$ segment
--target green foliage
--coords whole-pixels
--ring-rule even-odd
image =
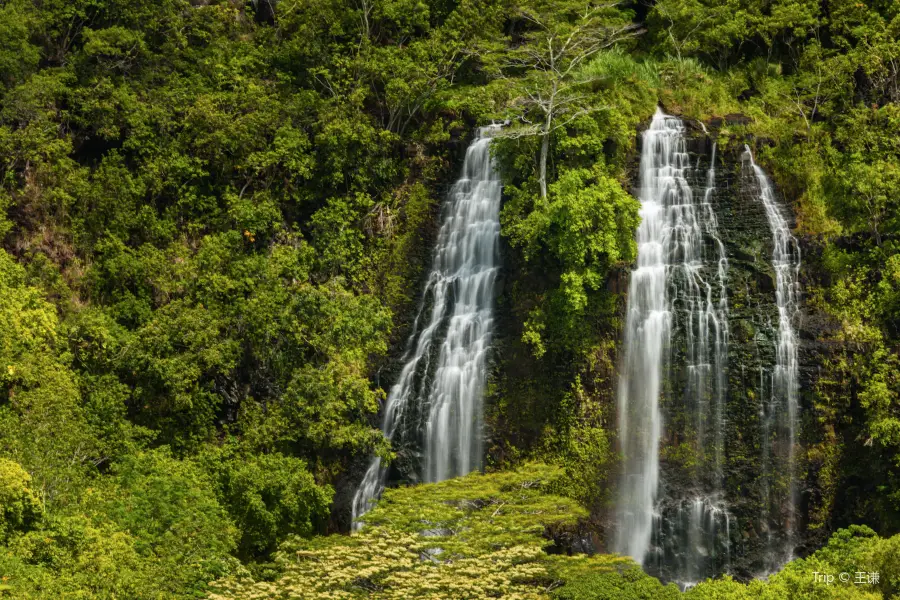
[[[381,502],[365,517],[366,527],[357,534],[303,540],[296,538],[284,542],[276,558],[282,572],[273,582],[255,582],[249,578],[231,578],[217,582],[211,600],[234,600],[259,597],[290,598],[305,595],[336,598],[551,598],[563,600],[753,599],[889,598],[897,591],[898,580],[894,575],[900,536],[883,540],[867,527],[856,526],[838,531],[825,547],[806,559],[797,559],[764,582],[738,583],[727,576],[719,580],[702,582],[683,594],[673,583],[666,586],[643,572],[631,559],[614,555],[583,555],[547,554],[544,532],[572,526],[586,513],[569,498],[552,495],[553,481],[564,474],[559,468],[531,462],[518,470],[487,475],[477,474],[437,484],[387,490]],[[877,585],[825,584],[814,579],[814,573],[881,573]]]
[[[663,586],[658,579],[648,576],[629,559],[611,555],[600,555],[593,557],[579,556],[551,559],[556,579],[566,583],[549,594],[551,598],[562,600],[673,600],[683,597],[674,584]]]
[[[541,590],[552,582],[542,547],[546,542],[541,536],[545,524],[570,524],[586,513],[574,501],[547,493],[546,486],[562,473],[555,468],[533,462],[516,471],[486,475],[476,474],[442,483],[388,490],[376,508],[366,515],[364,531],[349,537],[333,536],[306,541],[294,538],[283,545],[277,559],[284,572],[274,583],[232,579],[219,582],[213,600],[248,598],[261,594],[284,599],[300,593],[339,598],[373,597],[378,598],[486,598],[541,598]]]
[[[608,499],[606,487],[601,483],[608,479],[610,466],[614,463],[609,440],[606,431],[601,427],[581,426],[568,433],[566,440],[567,446],[559,457],[559,462],[564,465],[565,474],[556,483],[560,494],[577,499],[584,506],[592,507],[601,505]]]
[[[810,1],[794,2],[779,0],[772,2],[762,2],[758,0],[729,0],[725,2],[711,2],[707,0],[664,0],[655,4],[651,11],[649,22],[657,48],[675,54],[679,59],[686,55],[699,54],[709,59],[720,68],[724,68],[741,56],[742,45],[758,41],[767,46],[789,45],[799,36],[804,36],[810,28],[816,25],[819,14],[819,3]]]
[[[323,531],[328,515],[333,494],[331,486],[319,487],[302,460],[281,454],[247,455],[242,456],[229,446],[203,457],[208,469],[215,474],[218,481],[219,495],[240,533],[238,548],[244,558],[267,556],[288,535],[309,536]]]
[[[40,59],[40,54],[38,48],[31,44],[29,38],[29,22],[30,18],[22,2],[9,2],[0,7],[0,60],[0,71],[4,87],[8,89],[18,83],[37,66]]]
[[[30,489],[31,477],[21,466],[14,462],[6,459],[0,459],[0,508],[0,541],[5,540],[11,533],[31,529],[40,522],[43,512],[43,507],[34,492]]]
[[[236,547],[237,530],[217,501],[213,485],[206,473],[195,464],[174,459],[165,449],[128,456],[114,467],[113,472],[84,493],[73,516],[54,516],[8,541],[8,550],[0,550],[0,566],[16,598],[169,598],[202,597],[208,581],[234,571],[238,563],[230,554]]]
[[[60,352],[59,321],[55,310],[43,297],[38,289],[25,285],[25,271],[3,251],[0,256],[0,321],[6,333],[0,345],[0,361],[4,366],[0,375],[7,398],[0,406],[0,451],[22,465],[32,477],[35,491],[44,504],[72,501],[87,475],[91,473],[103,454],[104,444],[99,432],[90,427],[82,403],[76,374],[69,368],[66,356]]]
[[[524,218],[509,228],[509,234],[514,244],[524,246],[526,255],[533,256],[545,248],[563,264],[583,273],[585,283],[595,289],[602,274],[611,266],[634,255],[635,248],[631,233],[637,221],[637,208],[633,200],[616,181],[596,169],[592,171],[585,169],[572,169],[561,174],[557,182],[551,186],[549,202],[538,205]]]
[[[555,319],[555,331],[571,338],[579,328],[589,302],[588,294],[600,289],[610,267],[634,254],[633,230],[637,222],[637,208],[633,198],[624,192],[619,183],[596,170],[575,169],[562,173],[558,181],[551,185],[548,201],[539,203],[525,217],[515,214],[516,204],[509,204],[504,210],[504,217],[512,244],[522,247],[526,257],[553,256],[562,267],[559,288],[550,294],[549,309],[534,312],[526,325],[528,340],[540,357],[546,349],[539,333],[546,318]]]
[[[896,577],[883,573],[891,573],[897,560],[896,550],[900,537],[885,539],[878,538],[872,530],[864,526],[852,526],[835,533],[826,546],[805,559],[794,560],[778,573],[770,577],[767,582],[754,581],[747,585],[737,583],[727,577],[721,580],[702,583],[684,595],[688,598],[702,600],[710,598],[736,600],[748,598],[771,599],[786,597],[816,599],[859,599],[892,598],[898,590]],[[850,583],[842,583],[835,576],[835,583],[829,585],[816,580],[814,576],[816,572],[829,574],[848,573],[851,577]],[[869,573],[879,573],[878,583],[868,583]],[[857,573],[864,573],[866,584],[857,584]]]
[[[675,593],[616,557],[551,557],[541,551],[544,526],[573,526],[586,507],[602,508],[613,463],[611,430],[621,274],[633,259],[638,203],[627,193],[636,132],[660,102],[671,112],[702,120],[743,112],[746,125],[724,124],[718,131],[721,150],[753,139],[757,156],[795,207],[799,234],[822,251],[806,257],[822,276],[808,284],[809,302],[834,318],[837,350],[823,367],[808,428],[822,438],[807,451],[824,493],[809,527],[824,530],[863,520],[891,532],[900,524],[899,218],[900,14],[895,1],[658,0],[639,24],[629,6],[566,0],[259,1],[8,0],[0,5],[0,210],[0,543],[0,592],[23,598],[179,598],[205,595],[211,578],[230,577],[219,590],[270,596],[323,586],[339,596],[667,597]],[[491,431],[488,463],[509,466],[537,457],[559,464],[390,492],[358,536],[314,538],[341,526],[332,506],[359,460],[391,449],[375,425],[384,394],[378,375],[402,335],[417,294],[442,185],[454,175],[461,132],[493,119],[511,120],[494,146],[504,180],[505,291],[486,421]],[[688,593],[704,597],[823,597],[840,592],[809,588],[805,570],[870,564],[895,573],[896,543],[854,529],[765,583],[706,582]],[[862,489],[846,485],[860,463],[879,466]],[[249,583],[235,556],[281,584]],[[669,458],[688,464],[695,458],[684,445],[667,449]],[[879,593],[898,593],[893,579]],[[277,547],[276,575],[267,564]]]
[[[96,525],[82,517],[53,518],[42,530],[30,532],[14,540],[0,555],[0,569],[4,574],[5,587],[0,587],[0,597],[40,600],[63,597],[81,599],[128,597],[148,597],[171,598],[148,571],[149,562],[139,556],[129,535],[106,524]],[[4,596],[4,590],[10,592]]]
[[[173,562],[171,572],[178,572],[182,581],[204,581],[226,571],[224,557],[235,548],[236,530],[217,501],[209,477],[198,467],[190,462],[174,459],[164,449],[128,456],[113,468],[113,477],[100,487],[90,490],[83,501],[97,519],[107,518],[135,538],[135,550],[142,555],[153,555]],[[178,582],[172,582],[174,592],[179,589]]]

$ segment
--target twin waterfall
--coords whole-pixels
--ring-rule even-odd
[[[619,442],[623,460],[618,490],[614,550],[632,557],[650,571],[685,588],[700,580],[729,571],[735,539],[740,535],[725,498],[729,385],[729,263],[715,211],[716,148],[713,144],[705,179],[689,161],[684,122],[658,111],[643,136],[639,189],[641,223],[637,232],[638,258],[630,279],[618,394]],[[756,199],[765,209],[775,248],[771,259],[776,278],[777,329],[774,365],[770,369],[769,394],[759,403],[763,476],[758,493],[766,510],[758,527],[767,534],[773,563],[783,564],[790,557],[793,519],[796,492],[793,474],[798,378],[797,337],[793,327],[798,305],[797,275],[799,262],[795,243],[765,175],[749,158],[757,181]],[[789,491],[779,492],[774,473],[788,473]],[[780,536],[772,535],[777,526],[783,530]],[[701,194],[691,188],[705,185]]]
[[[409,338],[401,372],[389,393],[384,412],[382,431],[388,439],[395,440],[401,436],[421,436],[416,446],[424,449],[422,480],[434,482],[465,474],[480,468],[482,457],[482,405],[486,375],[486,358],[492,332],[495,285],[499,268],[498,251],[501,184],[490,154],[491,135],[499,126],[482,128],[466,153],[462,176],[453,186],[442,209],[441,224],[433,256],[433,265],[425,287],[421,304]],[[360,528],[359,517],[367,512],[384,487],[388,469],[375,456],[352,500],[353,528]]]
[[[733,184],[734,166],[717,160],[717,145],[688,136],[686,123],[658,109],[642,140],[639,181],[640,217],[637,264],[630,277],[618,390],[618,440],[623,459],[617,493],[614,551],[631,556],[651,573],[686,588],[703,579],[731,571],[749,576],[769,574],[792,558],[797,539],[798,468],[795,457],[799,416],[799,248],[772,186],[747,149],[741,157],[741,182]],[[480,130],[467,152],[461,176],[444,203],[432,267],[402,360],[402,367],[386,401],[382,429],[406,465],[402,472],[432,483],[480,469],[482,457],[482,409],[497,280],[501,184],[489,153],[494,126]],[[384,488],[390,469],[374,456],[352,501],[354,529]],[[688,152],[689,140],[706,150]]]

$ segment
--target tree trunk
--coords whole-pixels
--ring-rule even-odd
[[[547,168],[547,161],[549,150],[549,140],[550,134],[548,130],[543,136],[541,145],[540,162],[540,170],[539,177],[541,198],[546,200],[547,194],[547,178],[546,174]]]
[[[540,171],[539,176],[541,199],[546,201],[547,195],[547,164],[549,149],[552,121],[556,107],[555,99],[558,89],[558,82],[554,81],[548,105],[546,109],[546,116],[541,144],[540,165],[539,167]]]

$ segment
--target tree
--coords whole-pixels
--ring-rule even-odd
[[[778,60],[782,54],[799,45],[817,24],[819,3],[813,0],[661,0],[653,4],[648,15],[648,25],[653,34],[656,51],[674,52],[679,59],[690,56],[702,56],[724,71],[738,56],[757,50],[768,59]],[[757,47],[762,41],[764,48]]]
[[[17,463],[0,457],[0,542],[4,541],[8,535],[14,532],[22,532],[35,527],[40,521],[43,515],[43,507],[36,495],[30,487],[31,481],[30,475]]]
[[[558,344],[577,346],[582,333],[581,320],[589,304],[589,294],[600,289],[613,266],[633,256],[635,249],[633,234],[638,218],[636,201],[613,179],[604,173],[602,167],[596,166],[592,169],[563,169],[558,180],[550,186],[549,196],[526,215],[521,214],[523,199],[516,194],[504,210],[503,217],[512,244],[523,249],[525,256],[531,259],[552,257],[560,270],[559,287],[546,295],[546,307],[533,310],[526,321],[524,338],[538,357],[546,351],[546,332]]]
[[[618,9],[619,2],[596,3],[582,0],[537,0],[517,6],[517,13],[523,29],[521,33],[522,42],[511,54],[507,67],[513,73],[527,72],[523,85],[525,95],[520,101],[523,111],[519,118],[526,125],[512,129],[506,136],[539,136],[541,141],[539,160],[539,182],[541,199],[547,196],[547,164],[551,136],[581,116],[601,108],[586,104],[588,96],[579,92],[591,80],[578,77],[580,68],[590,58],[600,51],[639,34],[639,26],[632,22],[627,13]]]
[[[248,560],[265,558],[289,535],[308,537],[324,531],[334,491],[330,486],[318,486],[303,460],[278,453],[258,455],[242,450],[238,443],[227,443],[220,447],[212,448],[202,454],[202,461],[216,479],[220,497],[240,532],[238,547],[239,555]]]
[[[32,477],[32,487],[44,505],[50,506],[57,502],[67,504],[80,492],[86,478],[102,460],[103,444],[85,417],[77,375],[70,367],[61,347],[58,317],[54,308],[37,288],[25,284],[25,271],[4,251],[0,251],[0,327],[5,333],[0,343],[0,384],[7,401],[0,403],[0,453],[22,465]]]
[[[132,536],[134,550],[164,579],[159,586],[176,594],[181,590],[204,586],[211,579],[228,572],[235,561],[230,555],[236,548],[239,532],[218,500],[213,479],[196,461],[174,459],[166,446],[156,450],[138,453],[125,458],[113,468],[113,476],[107,478],[83,497],[83,509],[97,524],[114,524],[115,528]]]

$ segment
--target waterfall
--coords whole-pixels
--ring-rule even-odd
[[[685,586],[722,570],[730,558],[730,519],[723,493],[725,403],[727,395],[728,310],[726,283],[728,263],[713,205],[715,182],[715,145],[701,202],[696,201],[689,181],[690,169],[683,122],[658,110],[644,135],[640,167],[641,223],[637,231],[638,259],[629,284],[623,360],[619,381],[619,441],[624,460],[617,505],[616,550],[659,570]],[[660,441],[663,436],[663,410],[671,410],[678,399],[685,403],[677,434],[690,441],[695,460],[689,489],[679,492],[690,495],[681,499],[668,496],[661,488]]]
[[[725,442],[724,435],[725,413],[725,404],[727,397],[728,324],[728,298],[727,291],[728,261],[725,248],[718,230],[718,222],[712,203],[715,190],[715,166],[717,145],[713,142],[710,164],[707,174],[707,182],[702,205],[703,209],[705,232],[713,242],[716,252],[716,271],[715,278],[719,293],[711,320],[715,325],[714,333],[713,394],[715,401],[715,473],[719,482],[724,476],[724,454]],[[707,298],[707,307],[712,309],[713,303],[711,288]]]
[[[769,393],[763,397],[762,416],[763,482],[764,515],[769,546],[767,571],[773,572],[792,559],[796,524],[797,491],[795,449],[798,416],[799,376],[798,339],[795,322],[799,314],[799,278],[800,256],[799,246],[775,197],[773,188],[766,174],[754,161],[749,147],[745,146],[743,160],[749,163],[758,186],[758,198],[763,206],[773,239],[772,265],[775,275],[778,322],[775,344],[775,364],[767,387]],[[783,539],[781,544],[776,544],[775,528],[781,528]]]
[[[693,226],[692,237],[706,241],[691,247],[700,251],[685,256],[680,268],[686,276],[687,288],[675,287],[684,299],[679,311],[685,324],[687,382],[684,397],[688,409],[693,402],[694,447],[697,458],[690,497],[674,501],[674,517],[667,522],[664,509],[658,508],[659,529],[655,537],[660,547],[660,572],[665,572],[683,589],[729,568],[731,551],[730,533],[732,517],[728,511],[723,488],[728,356],[728,306],[727,283],[728,261],[724,244],[720,236],[714,207],[716,147],[713,143],[703,199],[698,207],[686,209],[698,213],[700,224]],[[707,260],[703,252],[711,246],[715,260]]]
[[[618,392],[619,443],[624,458],[617,505],[618,525],[614,546],[617,552],[629,555],[641,565],[650,547],[659,480],[659,445],[663,425],[659,405],[664,364],[669,342],[671,323],[667,294],[667,259],[675,253],[675,246],[679,244],[669,218],[675,214],[668,207],[683,205],[690,188],[683,176],[687,163],[681,122],[657,110],[649,129],[644,132],[640,169],[640,223],[637,233],[637,266],[632,273],[629,284],[623,359]]]
[[[499,216],[501,185],[490,156],[490,138],[481,135],[467,152],[463,176],[452,189],[450,206],[441,230],[435,255],[434,272],[441,282],[436,285],[452,290],[452,305],[448,306],[449,326],[440,349],[438,364],[428,398],[429,415],[426,423],[425,446],[425,480],[433,482],[469,473],[481,467],[481,412],[486,373],[486,357],[493,325],[493,307],[498,266]]]
[[[412,424],[416,431],[425,430],[421,443],[424,451],[423,479],[434,482],[465,474],[480,468],[482,457],[481,423],[486,371],[486,356],[491,339],[496,281],[499,268],[498,254],[501,184],[490,154],[491,136],[500,126],[481,128],[467,151],[461,177],[452,187],[442,208],[441,224],[434,250],[432,268],[426,283],[421,304],[402,359],[403,367],[396,382],[389,391],[381,430],[390,441],[400,434],[399,426],[410,411],[420,415],[424,423]],[[387,470],[378,456],[372,459],[352,502],[354,530],[360,527],[358,518],[365,513],[384,488]],[[420,331],[426,312],[428,320]]]

